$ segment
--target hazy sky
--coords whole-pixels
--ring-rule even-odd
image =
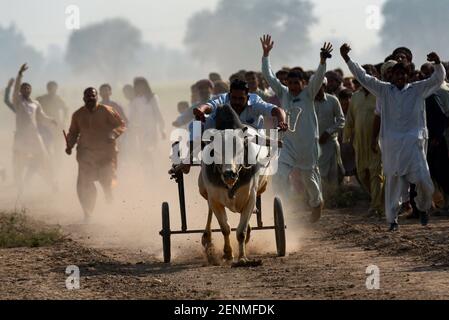
[[[182,48],[187,20],[195,12],[205,9],[213,9],[219,0],[13,0],[0,0],[1,7],[0,14],[0,25],[7,26],[13,23],[24,33],[28,43],[34,46],[42,52],[46,52],[49,45],[57,44],[61,47],[65,47],[70,31],[65,28],[66,15],[65,10],[68,5],[74,4],[80,8],[80,18],[81,26],[113,17],[123,17],[128,19],[136,26],[141,29],[145,40],[173,48]],[[312,0],[315,6],[314,13],[320,20],[312,29],[312,35],[315,41],[320,41],[336,39],[344,39],[350,41],[361,50],[367,50],[378,42],[377,30],[366,28],[366,22],[368,18],[367,7],[371,5],[376,5],[380,7],[386,0]]]

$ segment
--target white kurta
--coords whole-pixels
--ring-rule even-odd
[[[310,80],[309,85],[305,87],[298,96],[292,96],[287,87],[281,84],[272,71],[268,57],[262,58],[262,71],[269,84],[274,91],[281,102],[281,108],[285,110],[290,116],[291,121],[290,126],[293,126],[299,112],[301,112],[296,125],[296,132],[287,131],[284,138],[284,146],[281,152],[279,161],[303,170],[310,170],[318,165],[319,149],[318,141],[319,137],[318,122],[315,110],[315,98],[322,85],[326,68],[326,64],[320,64],[315,74]]]
[[[320,155],[318,122],[315,110],[315,98],[322,85],[326,68],[326,64],[320,64],[315,74],[310,80],[309,85],[304,88],[299,95],[293,96],[287,87],[281,84],[272,71],[268,57],[263,57],[262,62],[262,72],[267,81],[281,102],[281,108],[285,110],[290,119],[289,127],[292,130],[285,133],[278,163],[278,169],[274,179],[278,195],[289,200],[290,195],[289,182],[289,177],[293,169],[295,168],[300,170],[301,181],[305,189],[309,206],[315,208],[322,204],[321,178],[319,173],[318,160]]]
[[[382,150],[382,156],[384,172],[387,175],[396,175],[401,176],[420,169],[427,166],[425,147],[428,136],[425,113],[425,99],[440,88],[445,76],[445,72],[444,67],[440,64],[435,66],[435,72],[432,77],[426,80],[408,84],[401,90],[390,83],[383,82],[367,74],[364,69],[354,62],[348,61],[348,67],[357,79],[362,85],[376,96],[379,101],[381,120],[381,130],[380,135]]]
[[[416,184],[418,194],[415,200],[418,210],[427,212],[431,207],[434,189],[426,158],[426,150],[428,135],[426,124],[425,105],[425,99],[440,88],[445,78],[445,70],[441,64],[435,65],[435,73],[428,79],[408,84],[401,90],[390,83],[384,82],[366,74],[365,70],[355,63],[349,60],[348,64],[349,68],[361,85],[373,93],[379,101],[381,120],[381,130],[380,135],[384,172],[386,176],[385,203],[385,211],[388,223],[397,223],[399,207],[405,199],[401,199],[406,192],[409,183]]]
[[[345,118],[339,101],[335,96],[325,93],[324,98],[322,101],[315,100],[315,106],[319,127],[319,133],[320,137],[325,131],[332,136],[324,144],[320,145],[321,153],[319,160],[319,164],[320,172],[323,178],[326,177],[330,183],[338,183],[338,167],[341,163],[338,139],[338,131],[344,128],[345,124]]]
[[[48,119],[48,117],[43,113],[42,108],[38,102],[33,100],[27,100],[21,97],[19,97],[15,105],[16,115],[16,128],[14,146],[14,151],[33,155],[37,157],[47,156],[47,152],[40,134],[39,133],[37,126],[39,119]]]

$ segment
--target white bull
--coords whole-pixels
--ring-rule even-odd
[[[226,106],[217,113],[217,129],[226,129],[217,131],[221,139],[222,148],[219,152],[214,148],[214,159],[221,159],[222,161],[207,164],[203,161],[199,178],[199,192],[208,202],[209,210],[207,222],[203,236],[202,243],[207,253],[212,244],[211,229],[212,213],[214,213],[219,223],[224,239],[224,259],[231,262],[234,258],[230,240],[231,229],[228,223],[226,208],[233,212],[240,213],[240,220],[236,232],[239,248],[238,263],[243,265],[249,262],[246,252],[246,245],[250,237],[250,230],[249,221],[255,209],[257,196],[264,192],[268,184],[267,163],[261,164],[257,157],[248,162],[248,157],[268,152],[268,148],[259,146],[246,137],[229,134],[230,129],[238,129],[243,127],[235,113],[230,107]],[[219,117],[224,116],[220,112],[224,113],[226,119],[232,112],[232,121],[225,121],[225,125],[220,125]],[[225,154],[228,146],[234,146],[231,157]],[[238,161],[242,156],[237,150],[244,150],[243,161]]]

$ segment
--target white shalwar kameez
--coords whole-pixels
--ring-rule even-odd
[[[291,122],[289,125],[294,126],[294,130],[286,132],[283,141],[283,147],[280,153],[277,172],[274,178],[274,182],[280,195],[283,193],[288,193],[289,177],[294,168],[299,169],[302,183],[307,193],[309,207],[315,208],[321,205],[323,201],[322,194],[321,179],[318,166],[318,161],[320,153],[318,123],[317,116],[315,110],[315,98],[323,83],[324,77],[326,70],[326,64],[320,64],[315,74],[310,80],[309,85],[304,88],[299,95],[293,96],[287,87],[281,84],[272,71],[268,57],[262,57],[262,71],[265,78],[281,102],[281,108],[285,110],[290,116]]]
[[[365,70],[351,60],[347,63],[350,70],[359,82],[376,96],[379,101],[381,120],[381,127],[380,138],[384,173],[386,177],[385,200],[385,211],[388,223],[397,223],[399,209],[402,201],[401,196],[407,192],[409,184],[416,184],[417,195],[415,199],[418,210],[427,211],[431,208],[434,186],[430,176],[426,155],[428,132],[426,125],[425,106],[425,99],[438,90],[442,84],[446,74],[442,64],[436,64],[434,74],[428,79],[408,84],[401,90],[391,83],[383,82],[366,74]]]

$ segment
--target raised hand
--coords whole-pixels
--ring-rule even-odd
[[[349,52],[352,50],[350,46],[346,43],[345,43],[341,46],[340,51],[341,55],[346,62],[348,62],[350,58],[349,57]]]
[[[326,41],[321,49],[320,55],[322,63],[324,63],[327,59],[332,57],[331,51],[332,53],[333,49],[333,48],[331,43],[326,43]]]
[[[261,37],[260,39],[262,46],[263,51],[263,55],[264,57],[268,57],[270,52],[272,49],[274,45],[274,43],[271,39],[271,36],[269,35],[263,35],[262,39]]]
[[[434,62],[436,64],[440,64],[441,62],[440,58],[437,53],[433,52],[432,52],[427,55],[427,60],[430,62]]]
[[[22,75],[28,68],[27,63],[24,63],[21,67],[19,71],[19,74]]]

